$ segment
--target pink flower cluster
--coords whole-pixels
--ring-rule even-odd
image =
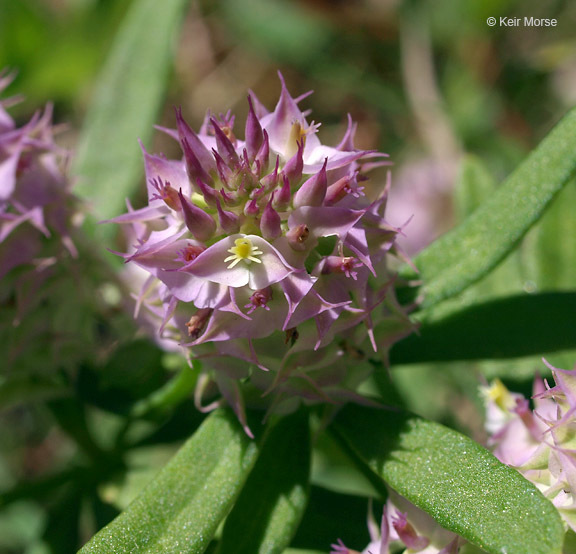
[[[276,390],[276,402],[298,395],[313,400],[332,400],[348,391],[368,365],[360,363],[362,342],[368,337],[374,349],[383,349],[411,330],[411,325],[394,300],[385,255],[393,249],[397,230],[383,218],[388,190],[384,189],[370,197],[364,186],[366,170],[386,163],[384,154],[354,148],[355,125],[349,117],[347,132],[336,148],[322,145],[317,136],[319,124],[309,123],[297,104],[307,95],[292,99],[281,77],[282,90],[276,108],[270,113],[251,92],[248,98],[249,108],[242,141],[236,136],[234,115],[207,115],[198,134],[191,129],[178,109],[176,113],[177,130],[164,130],[179,143],[183,157],[174,161],[144,151],[149,206],[118,216],[110,221],[127,225],[135,247],[123,257],[149,274],[138,297],[139,309],[157,318],[161,338],[172,337],[208,367],[227,400],[241,412],[237,382],[245,379],[261,391]],[[386,336],[375,338],[377,327],[386,328]]]
[[[569,527],[576,532],[576,370],[564,370],[553,367],[544,360],[552,372],[556,386],[550,387],[547,382],[537,378],[534,383],[534,410],[530,406],[529,400],[517,393],[512,393],[498,380],[485,390],[487,410],[487,429],[490,434],[490,443],[499,460],[519,470],[525,478],[533,482],[554,504]]]
[[[49,265],[55,254],[54,248],[50,253],[46,246],[48,238],[56,236],[58,244],[56,251],[63,244],[72,254],[76,252],[69,235],[70,221],[74,206],[74,199],[70,192],[70,184],[63,170],[66,154],[53,143],[52,109],[48,106],[43,113],[36,113],[28,123],[18,128],[6,109],[15,99],[0,100],[0,261],[0,279],[12,269],[23,264]],[[9,85],[13,77],[5,73],[0,73],[0,94]]]
[[[370,544],[360,553],[355,550],[349,549],[340,538],[332,547],[331,554],[388,554],[392,552],[400,552],[426,554],[458,554],[461,546],[467,542],[457,535],[443,528],[430,516],[391,490],[387,504],[384,507],[380,526],[378,530],[370,510],[368,525],[371,539]]]

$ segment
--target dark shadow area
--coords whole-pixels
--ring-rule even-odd
[[[404,364],[426,362],[512,358],[568,349],[576,347],[576,326],[573,321],[576,310],[576,292],[550,292],[538,294],[514,296],[491,301],[468,308],[439,321],[421,326],[418,335],[413,334],[395,345],[390,352],[391,364]]]

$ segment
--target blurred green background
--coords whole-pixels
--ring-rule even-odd
[[[396,165],[391,222],[399,224],[415,213],[407,245],[412,252],[452,224],[451,191],[463,152],[478,155],[497,181],[501,181],[576,100],[576,40],[573,29],[576,7],[568,1],[494,1],[306,0],[208,0],[191,2],[182,25],[182,35],[174,38],[175,62],[162,124],[173,125],[172,105],[181,105],[192,123],[199,125],[207,107],[217,111],[234,110],[240,119],[246,113],[246,89],[252,89],[272,109],[280,87],[275,72],[281,69],[294,95],[313,89],[316,93],[306,101],[316,121],[323,121],[322,140],[332,144],[341,136],[348,111],[359,124],[358,145],[390,153]],[[80,127],[99,71],[130,0],[0,0],[0,66],[16,69],[19,75],[9,91],[24,93],[27,100],[12,112],[23,117],[47,101],[55,102],[56,120],[70,127],[62,140],[73,146],[75,133]],[[558,19],[556,28],[488,27],[486,17],[521,17],[525,15]],[[412,208],[411,203],[426,205],[424,210]],[[146,59],[135,58],[133,63],[146,65]]]
[[[174,59],[166,100],[157,120],[163,126],[174,127],[173,106],[180,106],[193,127],[199,127],[207,107],[219,113],[231,108],[241,122],[247,112],[246,93],[251,88],[268,108],[273,109],[280,88],[276,72],[281,70],[294,97],[312,89],[316,91],[305,103],[315,121],[321,121],[321,142],[336,145],[345,130],[347,112],[358,122],[357,147],[389,152],[395,166],[388,215],[390,222],[399,226],[412,217],[402,244],[411,255],[466,216],[520,162],[570,107],[576,104],[576,4],[567,0],[540,2],[536,0],[421,0],[205,0],[189,2],[179,36],[173,37]],[[174,450],[175,442],[192,431],[186,425],[173,435],[166,431],[159,446],[141,449],[127,480],[101,487],[90,512],[74,492],[51,482],[51,474],[84,484],[80,429],[58,429],[53,423],[68,420],[64,413],[78,406],[56,403],[49,406],[34,402],[14,405],[0,415],[0,440],[4,458],[0,465],[0,488],[44,479],[48,485],[8,500],[0,522],[0,553],[70,552],[115,514]],[[64,125],[58,140],[74,150],[99,74],[131,0],[0,0],[0,66],[18,71],[7,93],[26,97],[9,112],[21,123],[48,101],[55,104],[55,122]],[[563,233],[575,232],[570,209],[575,197],[573,185],[559,196],[551,212],[528,238],[524,250],[458,301],[459,306],[498,294],[574,288],[576,259],[572,243],[563,251],[558,245]],[[506,364],[519,387],[527,391],[528,376],[541,366],[532,361],[480,364],[444,364],[441,374],[436,367],[393,368],[396,384],[413,410],[464,428],[480,441],[483,437],[475,393],[479,374],[499,373]],[[488,16],[556,18],[559,25],[550,28],[488,27]],[[125,391],[138,380],[112,364],[106,368],[109,389]],[[97,412],[96,418],[103,445],[120,423],[106,412]],[[157,132],[152,150],[178,155],[171,143]],[[477,196],[461,192],[466,172],[474,174]],[[319,482],[338,481],[338,468],[324,468]],[[152,392],[159,384],[152,370],[142,386],[144,393]],[[198,424],[192,408],[179,413],[177,421]],[[378,187],[384,182],[385,170],[377,170],[370,180]],[[536,247],[551,254],[546,258],[528,255]],[[428,386],[413,390],[414,375]],[[148,60],[136,56],[132,63],[145,66]],[[91,389],[90,370],[82,387]],[[168,373],[171,361],[159,360]],[[122,469],[110,468],[110,476]],[[162,356],[155,350],[149,357]]]

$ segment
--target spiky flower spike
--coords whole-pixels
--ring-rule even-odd
[[[322,146],[317,136],[318,124],[308,122],[298,105],[301,98],[292,99],[280,75],[282,89],[276,109],[269,113],[252,93],[248,98],[249,109],[242,141],[235,135],[233,115],[207,116],[199,133],[194,132],[177,109],[175,131],[166,131],[180,143],[183,160],[171,160],[144,152],[149,205],[110,220],[130,225],[137,242],[125,259],[145,269],[156,282],[155,298],[162,298],[162,336],[174,336],[198,358],[202,357],[224,395],[243,419],[238,383],[247,380],[260,391],[275,391],[274,406],[283,401],[292,402],[295,394],[310,400],[338,401],[349,396],[370,365],[362,362],[361,342],[368,337],[376,351],[375,331],[379,324],[390,331],[378,342],[385,348],[412,328],[394,300],[386,267],[386,255],[393,247],[397,230],[383,220],[387,188],[369,198],[364,192],[365,171],[377,165],[387,165],[384,154],[354,148],[355,125],[349,117],[348,128],[338,147]],[[149,312],[159,314],[159,306],[148,304]],[[147,293],[142,292],[139,304],[146,306]]]
[[[526,478],[534,483],[554,504],[569,527],[576,532],[576,370],[565,370],[556,368],[543,360],[552,372],[556,386],[550,387],[547,382],[537,378],[534,383],[534,410],[530,409],[529,401],[520,394],[512,393],[498,380],[483,391],[487,407],[487,428],[490,434],[490,442],[496,456],[503,462],[519,470]]]
[[[42,114],[38,113],[26,124],[19,128],[4,108],[15,102],[11,98],[0,101],[0,278],[4,277],[14,267],[35,262],[35,266],[51,257],[45,250],[46,237],[57,237],[59,245],[63,243],[70,252],[76,253],[69,236],[70,221],[74,203],[70,190],[70,184],[62,169],[66,157],[64,152],[54,144],[51,120],[52,112],[50,105]],[[14,76],[0,71],[0,94],[11,82]]]

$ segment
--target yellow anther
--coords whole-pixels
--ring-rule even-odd
[[[255,256],[263,255],[263,252],[253,245],[252,241],[246,237],[235,239],[235,245],[228,250],[232,255],[225,258],[224,262],[232,262],[228,266],[228,270],[234,267],[241,261],[245,261],[248,265],[252,262],[261,263],[263,262]]]
[[[486,397],[493,402],[503,411],[510,411],[515,405],[515,400],[507,388],[497,377],[492,383],[491,386],[486,389]]]
[[[297,152],[298,148],[298,142],[302,141],[305,146],[306,136],[309,129],[304,129],[299,121],[294,121],[290,130],[290,133],[286,145],[286,157],[290,158]]]

